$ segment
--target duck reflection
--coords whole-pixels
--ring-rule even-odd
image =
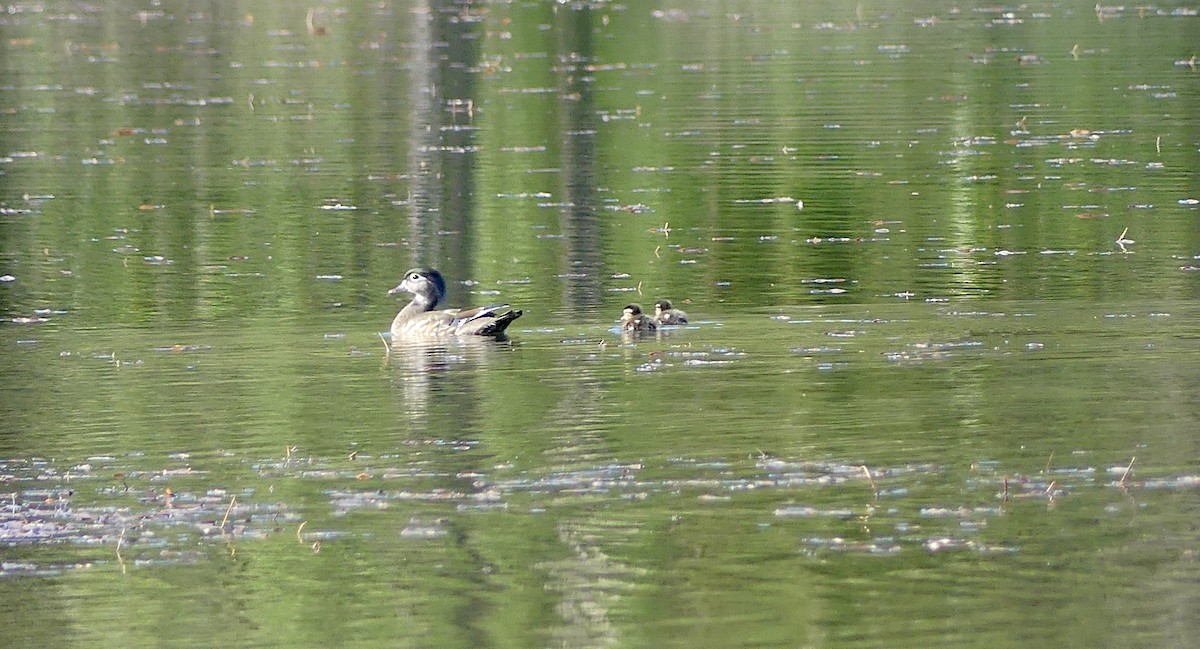
[[[426,422],[443,411],[452,420],[470,420],[479,400],[477,379],[495,360],[497,355],[511,350],[513,342],[505,337],[455,337],[443,339],[404,339],[400,345],[394,340],[387,359],[393,382],[403,400],[403,410],[412,422]],[[457,427],[434,426],[431,430],[457,430]]]

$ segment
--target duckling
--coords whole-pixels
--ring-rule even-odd
[[[626,332],[651,332],[656,330],[657,325],[654,319],[643,314],[642,308],[639,304],[633,303],[624,307],[620,322],[620,328]]]
[[[684,311],[673,308],[669,300],[663,299],[656,302],[654,318],[659,325],[677,325],[688,323],[687,315]]]
[[[410,293],[414,297],[395,317],[391,325],[391,333],[394,341],[406,337],[414,338],[459,335],[501,336],[509,324],[522,315],[522,311],[512,309],[506,303],[468,309],[433,310],[444,300],[446,289],[445,280],[437,270],[425,268],[413,268],[406,272],[403,280],[399,285],[388,291],[389,295],[399,293]]]

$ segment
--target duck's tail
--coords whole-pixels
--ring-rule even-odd
[[[499,335],[503,333],[511,322],[522,316],[522,310],[508,310],[510,311],[495,315],[493,320],[488,322],[476,332],[479,335]]]

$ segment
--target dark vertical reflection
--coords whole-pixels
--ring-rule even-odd
[[[476,153],[474,118],[475,72],[479,55],[479,10],[468,0],[422,1],[415,10],[413,42],[416,52],[413,64],[409,169],[412,180],[409,218],[410,262],[437,266],[449,280],[450,293],[460,280],[471,277],[471,251]],[[495,340],[473,340],[413,347],[407,344],[395,347],[392,355],[399,371],[406,413],[418,423],[428,423],[430,434],[458,430],[463,422],[481,421],[483,393],[481,379]],[[468,646],[487,644],[475,613],[482,608],[483,569],[474,529],[456,526],[452,541],[470,567],[472,588],[462,593],[464,603],[455,609],[452,622]],[[442,414],[437,423],[423,421],[434,412]],[[449,301],[462,304],[452,294]]]
[[[600,270],[602,266],[602,247],[596,203],[596,134],[593,78],[586,67],[594,58],[592,36],[592,12],[589,6],[577,3],[560,7],[557,13],[558,52],[557,67],[559,77],[561,174],[563,203],[560,213],[561,228],[566,244],[562,270],[565,292],[563,303],[574,308],[599,306],[601,301]]]
[[[427,248],[433,243],[428,240],[426,223],[432,221],[436,232],[437,212],[431,212],[431,206],[440,205],[439,189],[432,168],[436,161],[435,155],[437,136],[434,126],[437,118],[434,108],[434,89],[432,83],[435,62],[433,16],[430,4],[426,0],[413,9],[412,42],[414,53],[410,89],[411,123],[411,134],[409,138],[409,166],[411,178],[409,204],[410,262],[416,263],[436,252]]]
[[[623,521],[611,516],[607,510],[595,510],[564,517],[556,522],[557,541],[569,550],[563,558],[541,564],[547,575],[544,589],[557,599],[556,610],[560,618],[559,624],[550,627],[550,636],[561,646],[584,647],[616,646],[620,640],[620,629],[609,613],[621,608],[628,593],[633,591],[639,572],[616,555],[609,554],[605,548],[620,547],[635,532]],[[606,412],[603,404],[609,403],[609,390],[589,363],[580,364],[578,357],[569,353],[563,355],[558,364],[563,377],[559,399],[549,414],[558,429],[544,455],[551,471],[562,480],[599,474],[621,476],[624,469],[608,460],[617,454],[606,434],[623,415]]]
[[[595,62],[591,8],[583,2],[559,6],[557,13],[557,67],[559,82],[559,118],[561,195],[560,226],[565,239],[566,253],[563,260],[564,304],[577,310],[593,311],[601,305],[602,242],[597,204],[596,133],[593,77],[587,66]],[[561,624],[551,630],[551,637],[563,646],[594,647],[618,645],[619,633],[609,614],[632,587],[633,573],[625,564],[604,552],[604,546],[624,536],[623,525],[598,513],[562,520],[557,527],[559,541],[570,550],[569,558],[546,565],[549,575],[545,588],[556,596]],[[595,470],[596,452],[607,447],[607,440],[593,432],[604,429],[603,417],[594,404],[604,403],[604,390],[589,373],[576,373],[557,408],[559,421],[568,422],[557,441],[561,445],[550,453],[563,464],[562,470],[569,473],[572,469]]]
[[[469,259],[476,145],[473,129],[475,80],[472,72],[479,56],[477,11],[470,2],[462,0],[426,1],[420,3],[414,11],[412,43],[414,47],[413,78],[410,88],[412,112],[409,163],[412,186],[409,220],[411,262],[438,266],[447,277],[462,279],[471,275]]]

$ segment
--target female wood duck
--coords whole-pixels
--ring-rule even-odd
[[[673,308],[671,302],[665,299],[656,302],[654,319],[660,325],[679,325],[688,323],[687,315],[684,311]]]
[[[619,323],[622,331],[627,332],[651,332],[656,330],[657,326],[653,318],[643,314],[641,306],[635,303],[625,306]]]
[[[398,286],[388,291],[388,295],[404,292],[412,294],[413,298],[396,316],[391,325],[392,339],[460,335],[501,336],[511,322],[522,315],[522,311],[511,309],[506,303],[461,310],[457,309],[434,310],[444,298],[446,290],[445,280],[436,269],[414,268],[406,272],[403,280]]]

